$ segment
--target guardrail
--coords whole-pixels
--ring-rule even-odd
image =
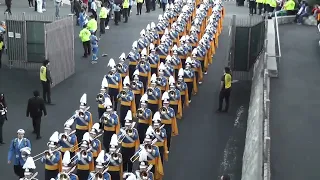
[[[270,55],[267,57],[273,57],[278,58],[278,63],[280,63],[282,54],[281,53],[281,48],[279,34],[279,25],[277,13],[275,13],[275,18],[274,16],[275,22],[275,27],[276,35],[277,41],[276,39],[278,46],[278,55]]]

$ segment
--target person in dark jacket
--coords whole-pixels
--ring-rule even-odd
[[[0,145],[5,144],[3,140],[3,130],[2,132],[4,123],[7,119],[7,106],[5,101],[4,94],[0,93]]]
[[[7,9],[5,10],[5,14],[6,12],[10,15],[12,15],[11,10],[12,0],[5,0],[5,5],[6,3]]]
[[[47,114],[46,108],[45,105],[45,101],[40,97],[40,93],[38,91],[34,91],[33,93],[34,97],[33,97],[28,100],[28,104],[27,108],[26,115],[28,118],[30,116],[32,119],[34,131],[32,132],[35,133],[37,137],[37,139],[41,139],[40,132],[41,123],[41,119],[42,115],[46,116]]]

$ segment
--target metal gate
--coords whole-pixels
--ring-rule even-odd
[[[45,58],[50,61],[50,68],[53,81],[55,85],[61,82],[69,77],[75,73],[74,49],[74,28],[73,17],[71,16],[66,18],[58,20],[48,24],[45,24]]]
[[[253,66],[263,49],[264,42],[265,36],[265,20],[263,17],[259,17],[251,16],[247,18],[236,18],[236,15],[233,15],[229,28],[229,36],[230,40],[229,45],[229,51],[227,57],[227,61],[233,72],[233,77],[239,80],[251,80],[252,74]]]
[[[52,16],[38,15],[27,15],[23,13],[19,15],[6,16],[7,33],[6,34],[6,44],[8,56],[8,61],[4,62],[11,68],[14,68],[38,71],[44,60],[49,60],[52,79],[55,85],[72,75],[75,71],[74,54],[74,28],[73,17],[71,16],[58,19]]]

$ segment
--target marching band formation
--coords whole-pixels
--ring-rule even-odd
[[[134,42],[129,54],[122,53],[117,64],[114,59],[110,59],[108,65],[111,69],[109,73],[103,77],[100,93],[97,95],[99,122],[93,124],[92,115],[87,104],[87,94],[83,95],[80,100],[80,107],[71,118],[64,123],[64,133],[54,132],[47,145],[49,149],[31,158],[31,146],[30,141],[23,137],[24,130],[18,130],[18,138],[13,140],[9,151],[8,160],[15,158],[15,173],[23,180],[31,180],[36,179],[35,162],[39,160],[45,165],[45,180],[161,180],[164,175],[163,161],[168,161],[172,136],[178,136],[178,120],[183,117],[183,110],[188,107],[191,102],[192,96],[198,92],[198,85],[202,83],[203,75],[207,73],[207,68],[212,62],[212,58],[218,45],[218,38],[221,32],[224,13],[224,9],[220,0],[213,1],[209,0],[188,0],[184,2],[180,0],[167,6],[164,14],[159,16],[158,24],[152,23],[140,32],[140,39]],[[139,161],[138,170],[133,171],[133,163]],[[75,130],[71,129],[75,123]],[[120,111],[118,115],[117,111],[118,107]],[[102,136],[102,142],[98,139]],[[130,61],[127,66],[126,61]]]

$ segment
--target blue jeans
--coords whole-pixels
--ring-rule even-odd
[[[98,52],[99,48],[97,47],[93,47],[92,50],[92,61],[97,61],[98,57]]]
[[[298,23],[302,23],[304,17],[308,17],[310,15],[307,13],[302,13],[304,14],[300,14],[300,16],[298,18]]]

